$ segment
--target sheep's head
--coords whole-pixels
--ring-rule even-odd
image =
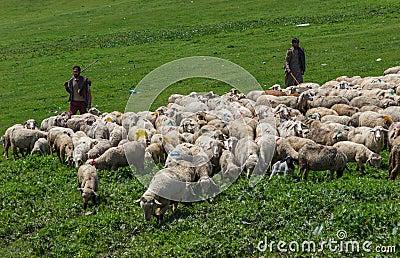
[[[368,159],[367,162],[372,166],[376,168],[380,168],[381,161],[382,159],[380,155],[376,153],[372,153]]]
[[[30,119],[26,121],[25,122],[23,125],[24,128],[28,129],[37,130],[38,128],[38,124],[34,119]]]
[[[83,188],[79,188],[78,190],[80,190],[82,194],[81,194],[84,201],[83,208],[85,209],[87,206],[89,200],[94,199],[98,196],[96,192],[92,189],[87,187]]]
[[[143,209],[144,214],[144,218],[147,222],[148,221],[151,219],[151,216],[156,214],[156,209],[162,204],[153,198],[155,197],[142,196],[138,201],[139,202],[142,209]]]

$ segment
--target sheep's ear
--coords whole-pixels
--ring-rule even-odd
[[[136,199],[135,203],[140,203],[141,202],[141,198],[137,200]]]
[[[161,205],[161,203],[155,199],[153,200],[155,204],[160,205]]]
[[[83,188],[77,188],[78,191],[83,191]]]
[[[92,192],[97,198],[98,194],[93,190],[92,191]]]

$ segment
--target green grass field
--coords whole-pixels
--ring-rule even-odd
[[[283,65],[285,53],[292,37],[299,37],[301,46],[306,49],[307,67],[305,81],[322,84],[343,75],[380,76],[386,68],[399,65],[399,2],[394,0],[352,2],[342,0],[268,1],[123,1],[19,1],[3,0],[0,10],[0,134],[12,125],[33,117],[38,121],[68,109],[67,95],[62,84],[71,76],[73,65],[85,66],[95,60],[100,60],[84,74],[92,80],[93,105],[103,112],[116,110],[123,111],[129,98],[129,89],[133,89],[147,74],[162,65],[180,58],[195,56],[210,56],[229,60],[249,71],[265,88],[284,81]],[[109,172],[99,171],[101,204],[82,211],[82,201],[76,188],[76,170],[59,164],[55,157],[31,157],[14,163],[0,158],[0,257],[151,257],[156,256],[193,257],[282,257],[343,257],[375,257],[382,254],[388,257],[398,257],[396,253],[378,253],[376,247],[395,246],[397,253],[400,247],[398,239],[400,192],[400,182],[386,182],[387,152],[383,152],[384,164],[378,171],[368,167],[367,176],[361,177],[353,165],[341,180],[328,181],[325,173],[311,173],[308,183],[286,178],[278,178],[269,183],[266,178],[255,187],[250,187],[245,179],[241,178],[228,189],[211,201],[180,206],[176,215],[169,214],[164,224],[144,223],[142,212],[135,202],[145,190],[127,168]],[[338,240],[337,232],[344,229],[348,236],[341,241],[359,241],[360,251],[347,252],[342,248],[334,252],[327,247],[311,252],[297,250],[293,252],[277,251],[278,241],[291,242]],[[193,91],[203,92],[213,90],[221,95],[231,87],[209,79],[190,79],[173,85],[159,95],[152,108],[166,104],[167,97],[173,93],[187,94]],[[260,252],[257,245],[267,238],[272,247]],[[372,252],[364,251],[361,245],[370,240]],[[296,27],[303,23],[311,23],[306,27]]]

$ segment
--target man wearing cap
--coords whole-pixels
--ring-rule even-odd
[[[306,70],[304,49],[299,46],[299,38],[292,38],[292,47],[287,50],[286,55],[284,67],[285,71],[285,83],[286,87],[299,84],[303,82],[303,76]]]

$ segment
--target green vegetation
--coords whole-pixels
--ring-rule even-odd
[[[102,111],[124,110],[131,89],[147,74],[161,65],[179,58],[202,55],[227,59],[246,69],[263,85],[283,84],[283,59],[292,37],[297,36],[306,50],[307,66],[305,80],[321,84],[342,75],[381,76],[385,69],[399,64],[398,47],[400,43],[398,20],[400,3],[394,0],[376,1],[313,0],[297,1],[226,1],[123,1],[18,1],[4,0],[0,9],[0,108],[1,112],[0,129],[1,134],[11,125],[33,118],[38,121],[68,109],[67,94],[61,84],[70,77],[72,65],[78,64],[83,67],[95,60],[100,60],[84,74],[93,80],[92,90],[95,106]],[[383,152],[384,162],[382,169],[376,170],[368,168],[366,177],[361,177],[352,166],[342,179],[329,181],[324,173],[311,172],[307,183],[287,178],[277,178],[269,182],[265,179],[252,189],[242,177],[226,191],[211,201],[180,206],[176,215],[167,214],[165,223],[158,225],[154,222],[144,223],[141,210],[135,202],[145,190],[127,168],[109,172],[99,171],[101,204],[82,211],[82,201],[76,188],[76,169],[60,165],[55,157],[31,157],[13,162],[0,159],[0,257],[74,256],[89,257],[111,256],[116,257],[189,256],[302,256],[377,256],[376,252],[368,252],[334,253],[326,247],[323,252],[278,253],[276,243],[272,252],[257,252],[257,245],[267,237],[269,241],[327,241],[332,238],[338,240],[336,234],[339,230],[345,230],[349,241],[372,241],[372,249],[379,245],[400,247],[398,239],[400,193],[399,182],[386,182],[387,152]],[[165,105],[167,97],[174,92],[183,94],[213,90],[221,94],[229,89],[228,85],[208,79],[190,79],[173,85],[159,96],[153,107]],[[310,23],[309,27],[296,27],[302,23]]]

